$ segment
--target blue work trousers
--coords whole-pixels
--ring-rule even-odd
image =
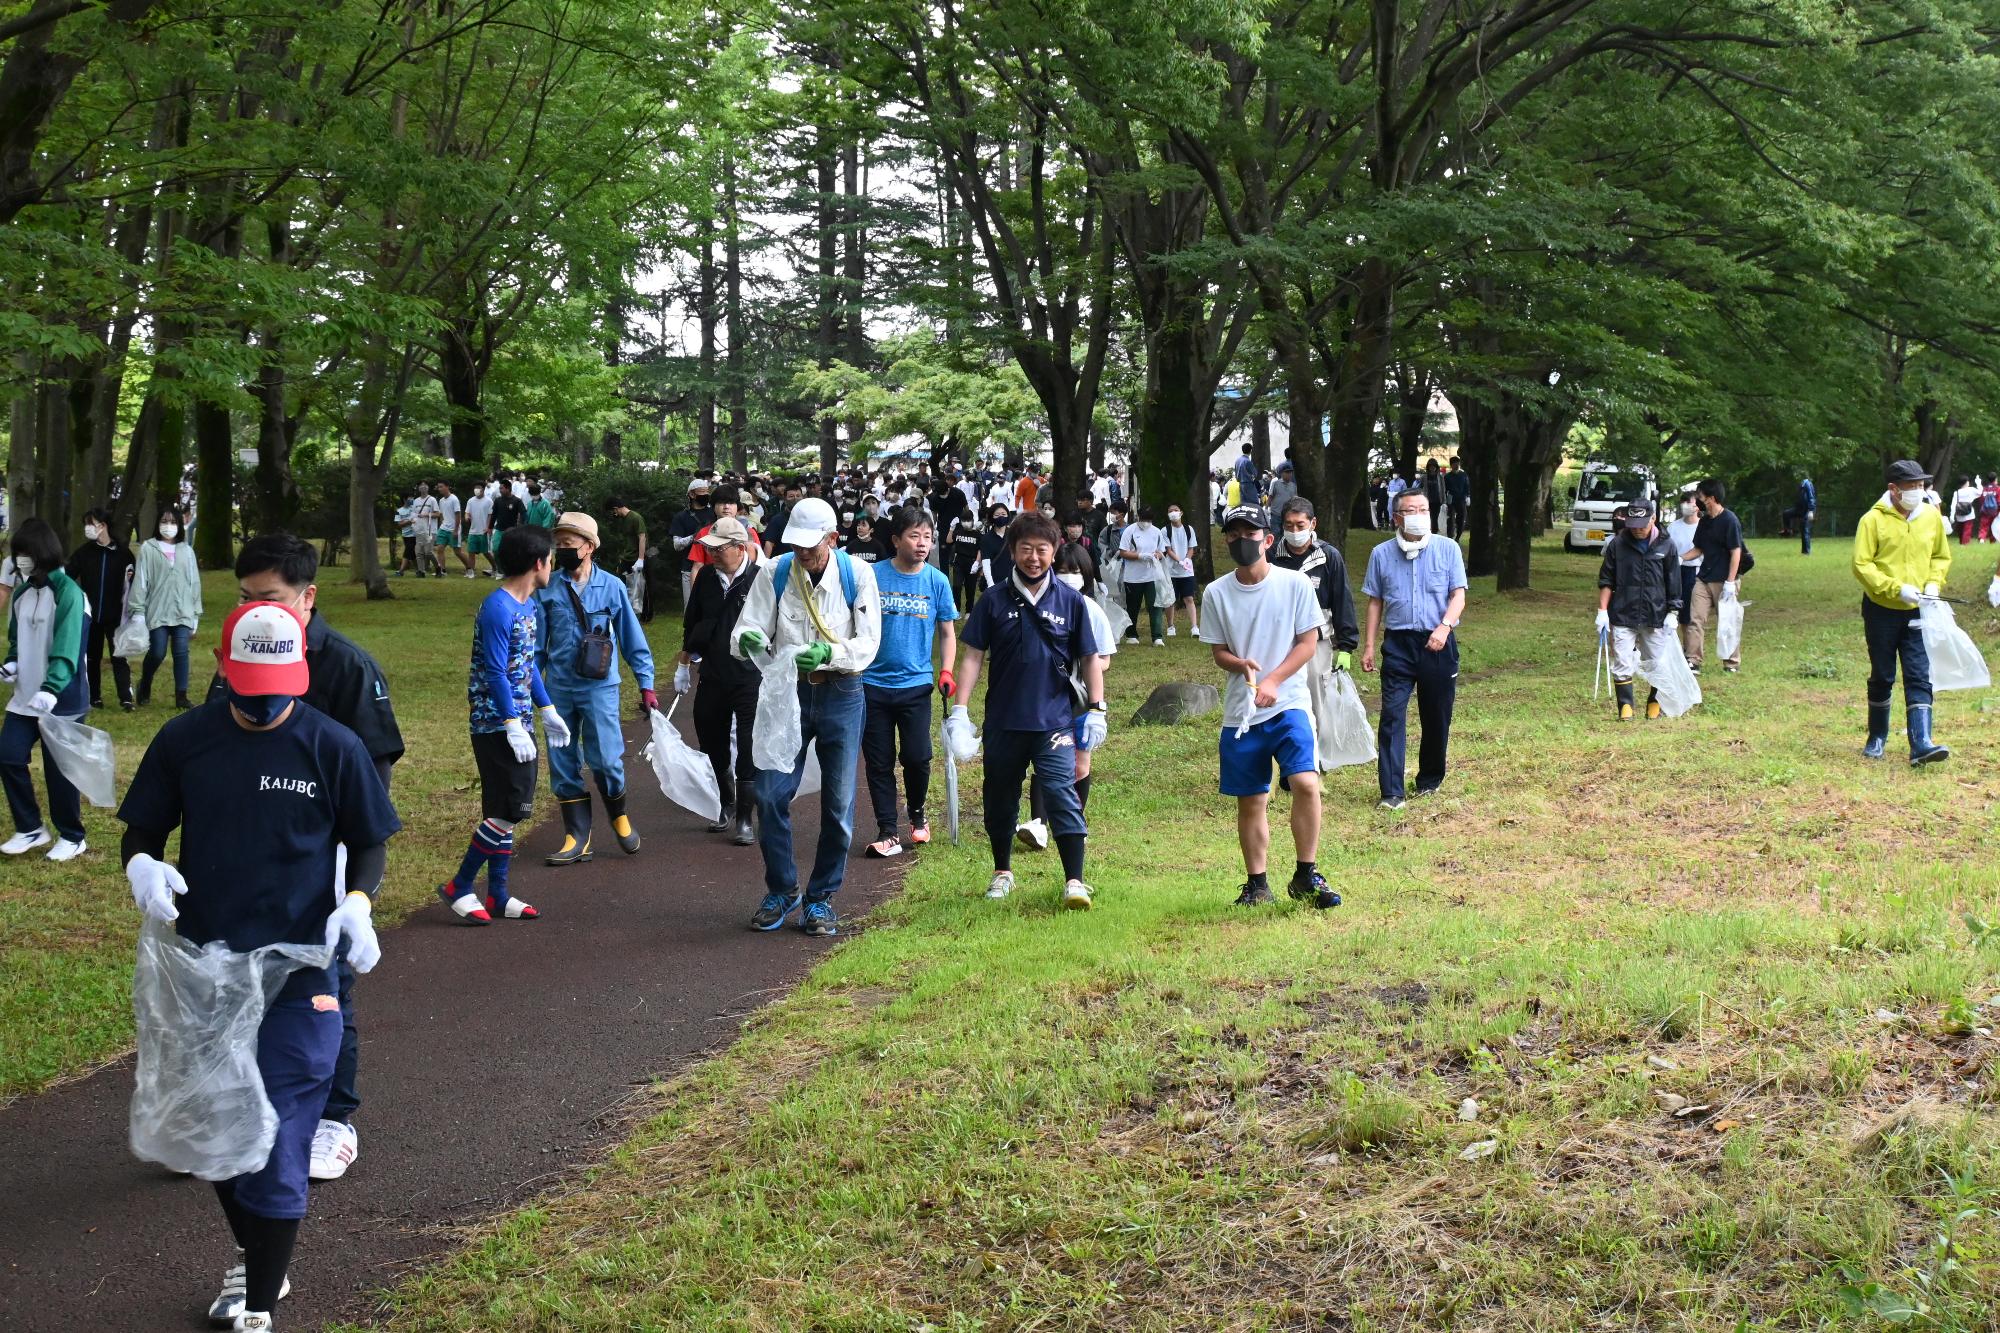
[[[1416,696],[1422,730],[1416,786],[1419,794],[1436,789],[1444,780],[1459,661],[1456,635],[1450,635],[1443,649],[1434,653],[1427,648],[1428,632],[1421,630],[1387,630],[1380,655],[1382,691],[1378,729],[1378,778],[1382,799],[1402,799],[1405,795],[1407,708],[1413,691]]]
[[[803,778],[806,747],[815,743],[822,777],[820,833],[804,900],[809,903],[831,899],[841,886],[851,841],[857,770],[866,708],[863,683],[858,675],[837,673],[816,684],[803,677],[798,684],[801,731],[800,750],[790,771],[757,770],[756,785],[760,843],[768,893],[789,896],[797,885],[791,824],[792,803]]]
[[[572,743],[566,747],[547,747],[552,789],[558,800],[574,800],[587,796],[583,770],[586,765],[598,780],[605,798],[613,800],[625,792],[624,743],[619,717],[619,687],[608,683],[585,689],[550,688],[551,701],[571,731]]]
[[[1906,707],[1930,706],[1933,702],[1928,655],[1922,635],[1918,610],[1885,608],[1864,597],[1862,601],[1863,623],[1871,669],[1866,694],[1871,703],[1889,702],[1897,676],[1900,656]]]

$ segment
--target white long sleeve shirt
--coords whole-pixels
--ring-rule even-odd
[[[813,588],[819,615],[832,635],[833,655],[825,670],[859,676],[873,661],[880,645],[881,605],[873,570],[866,561],[850,560],[855,588],[854,605],[848,606],[839,572],[840,554],[831,555],[817,583],[794,555],[781,605],[773,578],[778,561],[762,561],[737,622],[730,651],[741,659],[740,636],[745,629],[761,630],[775,651],[795,651],[822,639],[804,604],[802,589]]]

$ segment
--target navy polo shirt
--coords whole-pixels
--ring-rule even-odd
[[[243,952],[276,943],[324,944],[327,917],[335,909],[335,849],[340,843],[359,850],[384,844],[401,827],[368,752],[356,734],[300,700],[284,723],[269,732],[250,732],[236,723],[226,702],[210,702],[176,716],[160,728],[141,760],[117,817],[129,826],[162,837],[179,827],[182,841],[176,863],[190,890],[178,900],[177,933],[197,946],[222,939],[232,951]],[[332,993],[332,982],[324,970],[303,969],[291,976],[283,996]]]
[[[1010,579],[988,590],[975,605],[960,634],[963,644],[986,654],[983,675],[987,686],[984,724],[987,730],[1051,732],[1070,728],[1077,714],[1069,681],[1070,666],[1094,651],[1083,595],[1051,577],[1039,600],[1031,608]],[[1047,629],[1033,625],[1030,616],[1039,616]]]

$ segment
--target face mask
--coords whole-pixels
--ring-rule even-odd
[[[1302,530],[1287,530],[1284,534],[1284,539],[1287,546],[1295,550],[1303,550],[1312,542],[1314,535],[1310,529]]]
[[[1896,495],[1896,504],[1906,512],[1915,510],[1921,503],[1923,494],[1921,488],[1914,488],[1906,490],[1897,490]]]
[[[84,535],[87,541],[96,542],[102,534],[102,529],[97,525],[86,525],[84,529]]]
[[[1245,536],[1228,540],[1228,547],[1231,557],[1237,565],[1247,567],[1255,565],[1262,558],[1265,547],[1261,537]]]
[[[580,567],[581,559],[581,552],[575,548],[559,548],[554,552],[555,557],[554,562],[556,568],[566,573],[572,573]]]
[[[1079,572],[1057,574],[1058,580],[1072,589],[1081,590],[1084,582],[1083,575]]]
[[[1692,520],[1695,516],[1695,506],[1691,503],[1681,505],[1680,513],[1682,520]]]
[[[35,562],[32,556],[25,555],[16,555],[14,559],[15,568],[22,577],[31,577],[35,570]]]
[[[1177,524],[1181,522],[1183,516],[1180,511],[1170,511],[1168,516],[1170,521]]]
[[[157,529],[162,540],[172,541],[177,537],[179,530],[178,524],[164,523]]]
[[[244,696],[230,688],[228,695],[231,704],[252,725],[261,727],[273,724],[293,701],[291,696],[280,695]]]
[[[1430,531],[1430,520],[1428,514],[1410,513],[1404,516],[1402,522],[1402,532],[1407,539],[1415,541],[1426,537]]]

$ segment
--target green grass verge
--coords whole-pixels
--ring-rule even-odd
[[[1472,599],[1449,794],[1392,816],[1374,811],[1373,772],[1349,768],[1330,779],[1322,862],[1349,900],[1331,915],[1285,907],[1247,916],[1228,905],[1240,876],[1229,806],[1215,795],[1212,725],[1140,730],[1120,724],[1156,682],[1216,677],[1196,644],[1126,650],[1111,671],[1115,723],[1092,794],[1094,911],[1059,913],[1053,855],[1017,861],[1023,887],[1004,905],[983,902],[984,847],[926,849],[899,897],[725,1053],[659,1090],[657,1113],[582,1182],[483,1228],[460,1254],[398,1290],[391,1326],[408,1330],[1606,1328],[1993,1327],[2000,1136],[1992,1098],[1998,903],[1982,831],[1991,828],[1996,725],[1981,696],[1947,695],[1938,722],[1955,758],[1927,772],[1859,760],[1865,668],[1854,585],[1837,546],[1807,562],[1772,543],[1752,584],[1744,674],[1709,678],[1710,702],[1696,717],[1620,726],[1589,699],[1593,560],[1540,551],[1533,594]],[[1983,587],[1987,571],[1962,565],[1955,589]]]

